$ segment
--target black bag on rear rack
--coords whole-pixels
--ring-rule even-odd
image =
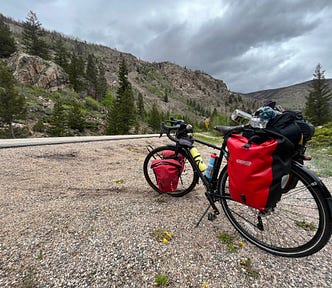
[[[315,131],[314,127],[311,123],[304,119],[302,114],[298,111],[294,111],[288,110],[290,111],[285,111],[281,114],[270,120],[267,124],[266,129],[276,132],[288,138],[295,146],[300,144],[305,145],[307,141],[311,139]]]

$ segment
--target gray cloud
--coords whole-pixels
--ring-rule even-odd
[[[231,90],[247,92],[293,84],[311,79],[315,66],[320,62],[326,71],[325,77],[332,75],[332,62],[330,50],[332,43],[330,29],[332,22],[332,2],[328,0],[313,1],[305,0],[288,0],[270,1],[248,0],[181,0],[177,1],[129,0],[125,1],[105,0],[86,1],[72,0],[34,1],[0,0],[1,13],[18,20],[24,20],[29,10],[35,11],[45,28],[53,30],[91,42],[103,44],[134,55],[148,61],[170,61],[196,70],[202,70],[216,77],[224,80]]]

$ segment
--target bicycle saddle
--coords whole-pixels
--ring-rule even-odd
[[[224,136],[233,130],[237,128],[243,127],[242,125],[240,126],[215,126],[214,129],[219,132],[222,136]]]

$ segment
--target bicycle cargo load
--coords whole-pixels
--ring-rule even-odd
[[[296,145],[299,144],[304,144],[311,139],[315,131],[314,127],[311,123],[304,119],[302,114],[298,111],[292,111],[288,110],[290,111],[285,111],[269,121],[267,125],[267,129],[280,133],[286,137]]]
[[[227,146],[229,154],[228,161],[229,188],[230,196],[233,200],[240,202],[246,205],[263,211],[269,208],[274,208],[281,197],[281,181],[283,176],[289,174],[291,165],[291,154],[293,150],[293,145],[284,137],[263,137],[254,133],[245,131],[241,134],[232,134],[227,140]]]
[[[151,167],[154,172],[158,186],[161,192],[172,192],[176,191],[178,184],[180,176],[184,169],[184,158],[182,154],[176,154],[171,150],[166,150],[162,152],[162,159],[156,159],[152,161]]]

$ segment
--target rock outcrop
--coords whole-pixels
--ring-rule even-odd
[[[29,55],[21,52],[19,52],[12,55],[8,60],[8,66],[12,68],[14,72],[14,76],[16,80],[22,84],[27,85],[31,85],[44,88],[49,91],[60,91],[66,89],[68,86],[68,76],[63,69],[63,68],[51,61],[48,61],[36,56]]]

